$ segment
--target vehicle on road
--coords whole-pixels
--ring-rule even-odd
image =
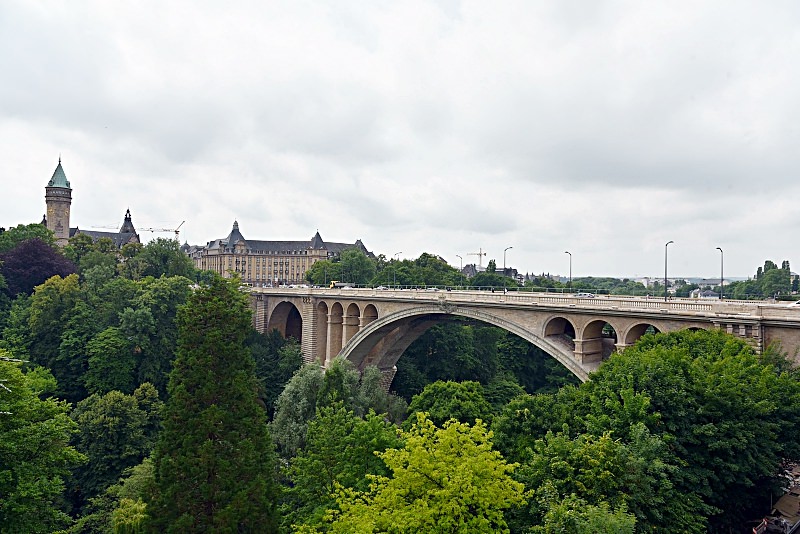
[[[575,297],[580,298],[595,298],[595,295],[591,293],[585,292],[579,292],[575,294]]]

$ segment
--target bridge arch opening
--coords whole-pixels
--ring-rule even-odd
[[[355,303],[350,303],[347,307],[343,320],[343,343],[345,344],[358,332],[360,324],[360,314],[361,314],[359,306]]]
[[[336,302],[331,306],[328,318],[328,339],[329,353],[332,357],[341,351],[343,344],[343,327],[344,311],[342,305],[338,302]]]
[[[302,317],[295,305],[289,302],[282,302],[278,304],[270,315],[267,331],[275,329],[279,331],[284,338],[294,337],[298,342],[302,343]]]
[[[317,336],[314,356],[314,360],[318,362],[319,364],[324,365],[326,361],[327,349],[327,341],[329,307],[325,301],[320,301],[315,309],[317,325],[318,325],[316,337]]]
[[[348,359],[361,370],[371,365],[379,368],[387,378],[386,383],[391,383],[397,370],[396,364],[408,347],[434,325],[455,320],[464,321],[464,325],[479,322],[486,326],[498,327],[511,333],[532,344],[557,361],[580,380],[587,380],[589,371],[574,357],[573,347],[561,338],[566,337],[567,341],[574,339],[575,329],[571,322],[563,317],[557,317],[550,320],[549,328],[550,336],[543,336],[527,328],[507,320],[473,308],[444,307],[440,305],[424,306],[407,309],[375,319],[365,326],[345,344],[339,355]]]
[[[625,345],[632,345],[645,334],[655,334],[661,332],[658,328],[651,324],[647,323],[641,323],[635,325],[630,328],[625,336]]]
[[[585,358],[597,357],[601,360],[606,360],[614,351],[616,347],[618,339],[616,330],[612,324],[603,320],[595,320],[590,322],[583,328],[581,337],[582,347],[582,353]]]

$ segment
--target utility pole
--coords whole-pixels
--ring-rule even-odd
[[[463,260],[462,256],[456,254],[456,258],[457,256],[460,260],[460,271],[461,283],[462,289],[464,284],[463,264]]]

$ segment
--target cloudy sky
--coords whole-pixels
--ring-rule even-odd
[[[444,0],[364,1],[118,2],[9,0],[0,6],[0,227],[39,221],[44,211],[44,189],[60,157],[73,189],[72,226],[119,226],[128,207],[138,227],[173,228],[182,222],[181,239],[197,245],[227,235],[236,219],[246,239],[309,240],[316,230],[328,241],[352,242],[359,238],[374,252],[409,258],[429,251],[456,265],[476,262],[481,249],[500,266],[507,246],[507,264],[525,272],[567,274],[570,250],[574,276],[663,276],[665,243],[669,240],[669,275],[718,277],[723,247],[726,276],[750,276],[766,258],[800,264],[800,3],[795,1],[617,2],[563,0],[502,2]],[[142,232],[143,240],[170,234]]]

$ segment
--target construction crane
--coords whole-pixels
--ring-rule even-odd
[[[142,231],[159,232],[174,232],[176,241],[180,243],[179,234],[179,230],[186,221],[182,221],[177,227],[173,229],[169,228],[138,228]]]
[[[478,256],[479,260],[479,268],[482,268],[482,256],[486,256],[486,252],[483,251],[482,248],[479,248],[479,252],[475,253],[468,253],[465,255],[473,255]]]

